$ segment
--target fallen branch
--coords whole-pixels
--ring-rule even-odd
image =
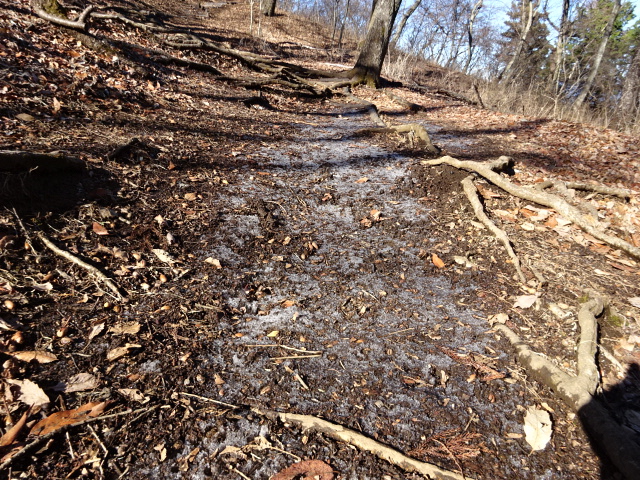
[[[62,153],[37,153],[22,151],[0,150],[0,171],[9,172],[21,172],[35,170],[39,172],[46,173],[65,171],[82,171],[85,167],[85,162],[78,158],[66,155]]]
[[[86,270],[98,280],[105,284],[115,295],[120,301],[124,300],[124,296],[121,294],[119,289],[111,279],[109,278],[96,267],[87,263],[70,253],[58,247],[42,233],[40,231],[37,235],[38,237],[44,245],[56,254],[76,265]]]
[[[411,458],[383,444],[350,429],[313,416],[269,411],[258,411],[256,412],[273,420],[278,419],[282,422],[297,425],[304,430],[308,430],[326,435],[336,440],[341,441],[365,451],[369,452],[386,461],[397,466],[407,472],[415,472],[436,480],[464,480],[464,475],[442,469],[438,466]]]
[[[518,276],[521,283],[526,284],[526,279],[521,268],[521,264],[519,258],[514,251],[509,238],[505,231],[496,226],[489,218],[486,214],[480,201],[477,194],[477,189],[473,183],[472,176],[468,176],[461,182],[465,193],[471,205],[476,216],[480,221],[484,225],[494,234],[496,238],[502,242],[516,270]]]
[[[475,171],[495,185],[515,196],[545,206],[552,208],[566,219],[574,223],[587,233],[613,247],[621,250],[640,260],[640,249],[613,235],[608,234],[602,230],[597,220],[589,221],[577,208],[558,196],[541,191],[535,188],[519,185],[513,183],[496,172],[496,165],[507,164],[512,160],[508,157],[500,157],[497,163],[488,164],[470,161],[462,161],[449,156],[445,156],[438,159],[420,162],[423,164],[433,166],[444,164],[470,171]]]
[[[414,113],[423,110],[422,106],[409,101],[391,92],[387,89],[385,89],[384,92],[391,100],[405,108]]]

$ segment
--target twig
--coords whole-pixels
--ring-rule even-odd
[[[96,267],[87,263],[70,253],[58,247],[41,232],[38,232],[37,235],[44,245],[58,255],[86,270],[95,277],[106,285],[115,295],[120,301],[125,300],[119,289],[111,279],[109,278]]]
[[[473,176],[469,176],[461,181],[464,191],[471,205],[476,216],[480,221],[484,225],[503,243],[509,257],[512,261],[519,279],[522,284],[526,284],[526,278],[522,271],[519,258],[513,250],[510,240],[505,231],[496,226],[489,218],[484,211],[483,207],[478,197],[477,189],[472,180]]]
[[[197,395],[184,392],[180,392],[180,394],[186,396],[195,398],[204,401],[235,409],[240,408],[240,406],[234,405],[216,400],[210,398]]]
[[[324,434],[336,440],[344,442],[371,453],[399,467],[408,472],[416,472],[427,476],[432,479],[443,480],[464,480],[463,476],[457,473],[445,470],[435,465],[414,459],[405,455],[400,452],[350,429],[313,416],[269,411],[262,411],[254,409],[255,412],[273,420],[279,419],[282,423],[294,424],[304,429]]]

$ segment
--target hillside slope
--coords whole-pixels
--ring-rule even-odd
[[[372,103],[389,124],[420,123],[447,156],[480,162],[508,155],[516,161],[510,180],[519,185],[536,185],[548,180],[602,184],[632,191],[628,199],[568,188],[567,197],[629,244],[640,248],[638,201],[640,140],[610,130],[482,110],[439,92],[408,86],[379,91],[354,87],[359,102],[338,93],[321,96],[280,83],[254,88],[193,68],[198,61],[235,78],[266,79],[241,60],[218,52],[170,48],[165,34],[145,31],[140,24],[189,28],[218,44],[313,68],[337,68],[322,28],[287,14],[261,19],[261,38],[248,36],[249,4],[233,3],[204,10],[197,1],[115,1],[110,11],[141,23],[136,27],[117,19],[93,19],[89,32],[102,48],[33,15],[27,0],[0,0],[0,124],[3,150],[61,154],[81,158],[84,168],[0,172],[0,318],[4,383],[2,466],[14,478],[270,478],[298,460],[318,460],[330,465],[336,478],[423,478],[348,444],[262,414],[268,410],[321,417],[438,467],[476,479],[614,478],[612,465],[592,448],[578,418],[551,389],[532,380],[518,364],[506,339],[490,327],[500,320],[569,373],[576,369],[577,315],[588,291],[609,298],[609,307],[599,320],[602,396],[617,411],[620,428],[639,432],[637,404],[640,382],[632,366],[640,362],[640,297],[638,260],[584,232],[549,208],[516,198],[486,182],[478,181],[485,211],[509,236],[524,268],[525,282],[520,282],[502,244],[477,220],[459,183],[469,173],[449,166],[429,167],[430,157],[416,139],[377,130],[364,101]],[[522,422],[531,408],[552,413],[552,436],[545,448],[531,453]],[[398,96],[417,106],[411,112]],[[72,410],[85,405],[92,415]]]

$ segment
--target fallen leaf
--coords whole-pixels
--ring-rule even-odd
[[[382,212],[381,211],[376,209],[372,209],[369,214],[371,219],[374,221],[380,221],[380,216]]]
[[[432,253],[432,261],[434,265],[438,268],[443,268],[445,267],[445,263],[434,253],[433,255]]]
[[[25,113],[21,113],[16,115],[16,118],[25,122],[30,122],[35,120],[35,118],[31,115]]]
[[[107,352],[107,360],[111,362],[115,361],[128,355],[130,351],[137,348],[141,348],[141,345],[135,344],[128,344],[128,342],[125,346],[121,347],[117,347]]]
[[[203,261],[213,266],[217,269],[221,269],[222,267],[220,261],[211,257],[209,257]]]
[[[279,331],[278,330],[274,330],[267,334],[267,337],[271,338],[275,338],[276,337],[279,335]]]
[[[133,388],[122,388],[117,390],[120,393],[124,396],[129,400],[137,402],[145,403],[149,401],[149,397],[145,396],[139,389]]]
[[[536,227],[532,223],[528,222],[525,222],[521,224],[521,228],[526,231],[534,231]]]
[[[89,373],[80,373],[71,377],[65,382],[59,383],[53,387],[53,391],[60,391],[68,393],[90,390],[97,388],[99,385],[99,381],[97,377]]]
[[[287,300],[283,301],[282,304],[281,304],[283,308],[289,308],[295,305],[295,302],[292,300]]]
[[[100,323],[98,324],[93,326],[89,334],[89,340],[93,339],[95,337],[101,333],[104,329],[105,327],[105,323]]]
[[[369,180],[368,177],[363,177],[359,179],[354,183],[360,184],[365,183]]]
[[[191,201],[196,200],[197,196],[195,193],[187,193],[184,195],[184,199],[188,201]]]
[[[76,424],[91,418],[96,417],[102,414],[109,403],[107,400],[103,402],[90,402],[76,409],[67,410],[54,413],[35,424],[31,429],[30,434],[42,436],[66,426]]]
[[[513,306],[515,308],[520,308],[525,309],[529,308],[535,304],[538,298],[539,298],[537,294],[532,295],[522,295],[517,297],[515,302]]]
[[[35,360],[39,363],[45,364],[46,363],[50,363],[58,360],[57,356],[53,354],[47,352],[39,351],[18,351],[16,352],[4,352],[8,355],[12,356],[17,359],[22,361],[29,362]]]
[[[548,412],[534,407],[529,407],[524,418],[524,424],[523,428],[525,433],[525,441],[531,446],[533,451],[543,450],[549,442],[552,434],[552,423]]]
[[[320,460],[305,460],[293,464],[271,477],[271,480],[293,480],[299,478],[303,480],[331,480],[334,478],[333,469],[326,463]]]
[[[640,297],[630,297],[632,298],[628,298],[628,302],[633,306],[637,308],[640,308]]]
[[[496,323],[504,324],[509,320],[509,316],[507,314],[503,313],[499,313],[488,317],[488,321],[492,326]]]
[[[162,249],[152,249],[153,253],[155,254],[158,259],[165,263],[171,264],[175,263],[175,261],[171,255],[169,253]]]
[[[109,328],[109,332],[119,335],[126,334],[130,334],[134,335],[140,332],[141,327],[140,323],[136,321],[130,322],[120,322],[113,326]]]
[[[22,380],[6,379],[5,381],[15,387],[10,387],[11,391],[17,390],[17,397],[16,399],[30,406],[46,405],[50,402],[49,398],[37,384],[28,379]]]

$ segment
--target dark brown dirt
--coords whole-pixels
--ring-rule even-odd
[[[2,147],[38,151],[62,150],[87,160],[87,172],[71,175],[3,174],[2,201],[7,208],[0,213],[0,291],[2,320],[22,325],[2,333],[3,379],[30,380],[46,391],[51,403],[30,410],[29,422],[94,401],[111,401],[107,414],[133,409],[141,411],[66,429],[12,462],[9,478],[268,478],[300,458],[329,462],[338,478],[418,478],[351,446],[265,418],[257,412],[266,409],[319,416],[354,429],[406,453],[477,479],[539,478],[596,479],[604,472],[576,417],[549,390],[529,381],[516,363],[506,341],[490,331],[488,316],[508,312],[512,326],[536,348],[570,370],[574,365],[575,317],[584,289],[591,287],[612,298],[612,313],[602,320],[602,342],[623,363],[634,361],[637,345],[619,344],[637,330],[638,310],[625,299],[639,296],[637,264],[604,247],[547,229],[523,230],[518,213],[526,204],[501,192],[484,200],[488,211],[511,211],[513,217],[491,215],[512,236],[531,284],[519,287],[501,246],[477,224],[459,183],[468,174],[449,167],[426,168],[423,153],[399,137],[360,137],[355,132],[372,125],[360,108],[340,99],[321,99],[277,88],[265,88],[260,94],[272,108],[264,109],[251,100],[257,93],[218,81],[205,74],[144,61],[144,72],[127,62],[144,58],[143,48],[122,61],[87,50],[62,31],[29,15],[27,1],[0,1],[3,48]],[[230,5],[203,18],[194,1],[145,3],[162,20],[194,25],[235,47],[288,54],[301,62],[327,61],[325,49],[312,50],[316,58],[299,58],[286,25],[305,26],[285,15],[263,24],[267,41],[250,41],[235,29],[246,21],[247,5]],[[486,132],[461,131],[452,117],[440,123],[436,111],[467,107],[447,99],[397,90],[425,107],[424,112],[410,116],[381,101],[378,92],[358,91],[399,122],[421,121],[448,155],[481,160],[513,152],[530,159],[525,148]],[[545,450],[531,454],[522,429],[525,408],[542,405],[553,414],[553,437]],[[110,275],[128,299],[121,301],[83,269],[52,253],[36,237],[41,231],[59,246]],[[96,25],[96,34],[155,48],[154,38],[116,23]],[[235,61],[210,53],[172,51],[238,74],[250,74]],[[28,408],[7,385],[3,410],[6,431]],[[58,385],[79,373],[92,374],[96,387],[71,393]],[[34,350],[56,354],[57,362],[19,361],[13,353]],[[538,307],[525,310],[512,307],[517,296],[535,291],[542,295]],[[603,378],[612,385],[622,373],[601,357]],[[540,165],[532,160],[516,178],[523,181],[537,174]],[[114,349],[130,345],[126,355],[112,361]],[[433,253],[446,263],[443,269],[432,264]],[[533,270],[546,277],[546,286],[538,285]],[[487,368],[503,377],[488,381]],[[550,303],[568,314],[560,319]],[[628,399],[617,389],[617,405]]]

